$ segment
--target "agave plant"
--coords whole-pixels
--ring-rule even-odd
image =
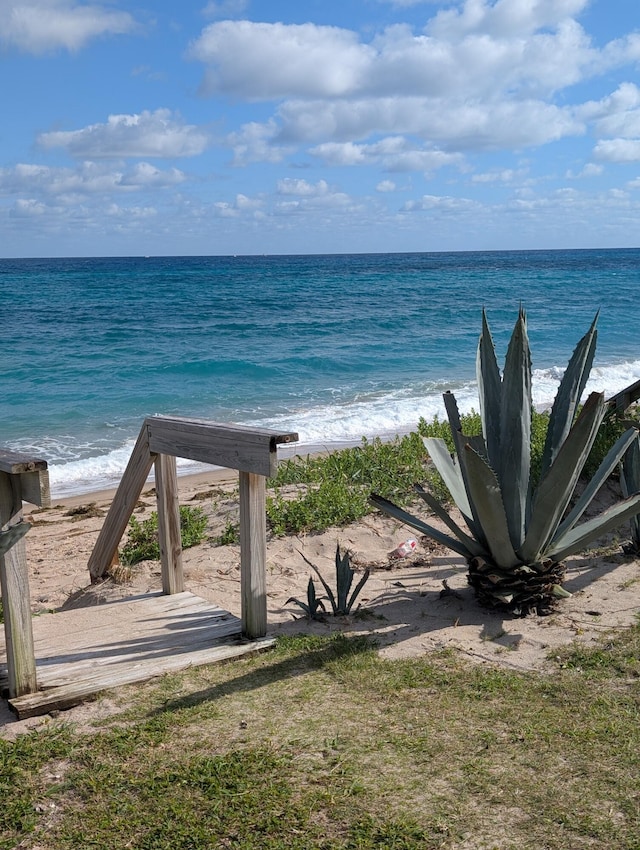
[[[620,467],[620,474],[621,488],[624,496],[628,497],[636,493],[640,492],[640,437],[632,441],[623,458]],[[631,526],[631,550],[636,553],[640,552],[640,517],[636,515],[631,518],[630,524]]]
[[[378,496],[371,497],[375,506],[465,557],[469,566],[468,578],[481,603],[522,615],[534,610],[544,614],[552,609],[555,598],[569,595],[562,587],[564,576],[563,560],[640,511],[640,493],[632,495],[602,513],[579,524],[581,518],[638,433],[632,427],[619,438],[575,503],[571,506],[578,480],[607,409],[602,393],[592,393],[580,410],[579,405],[595,355],[597,316],[575,350],[562,379],[550,415],[539,480],[534,487],[531,468],[531,361],[525,312],[521,309],[510,340],[502,375],[499,369],[493,341],[484,310],[477,359],[477,376],[483,436],[464,436],[455,397],[449,392],[443,396],[456,451],[452,458],[443,439],[424,438],[426,449],[445,482],[467,526],[467,532],[428,491],[417,485],[417,492],[448,529],[445,533]]]
[[[360,592],[371,574],[369,568],[364,572],[353,592],[349,596],[356,572],[351,568],[348,550],[342,555],[338,544],[336,548],[335,562],[336,572],[336,590],[335,594],[316,566],[301,552],[300,553],[305,561],[314,571],[325,589],[334,616],[348,615],[351,611]],[[289,602],[294,602],[305,610],[308,606],[296,599],[290,599]],[[310,580],[308,591],[308,604],[310,599],[309,593],[314,581]],[[312,594],[315,601],[315,587]]]
[[[307,588],[307,601],[304,602],[294,597],[290,597],[285,604],[296,604],[301,608],[309,619],[320,619],[322,616],[321,611],[325,613],[326,609],[321,598],[317,597],[314,582],[310,576]]]

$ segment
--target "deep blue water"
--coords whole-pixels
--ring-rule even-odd
[[[483,306],[487,311],[501,364],[520,303],[526,308],[535,374],[535,402],[552,402],[561,369],[599,308],[599,338],[592,387],[612,393],[640,377],[640,336],[637,331],[636,305],[640,287],[640,250],[603,250],[301,256],[128,258],[0,260],[2,343],[1,445],[38,454],[50,461],[53,493],[79,492],[111,484],[120,476],[144,416],[162,413],[297,430],[304,446],[330,446],[378,434],[403,433],[415,427],[419,417],[442,413],[441,392],[453,387],[463,408],[475,405],[475,354]]]

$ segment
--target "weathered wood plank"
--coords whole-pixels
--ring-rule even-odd
[[[266,489],[264,476],[244,472],[240,472],[240,536],[241,558],[241,597],[243,632],[248,638],[257,638],[265,636],[267,629],[266,585]]]
[[[181,593],[184,589],[180,517],[176,457],[164,454],[157,454],[155,462],[155,473],[159,544],[161,560],[162,587],[165,594]]]
[[[25,539],[23,534],[10,549],[0,555],[0,592],[2,596],[9,690],[10,697],[19,696],[37,691],[36,668],[34,651]],[[0,473],[0,527],[18,525],[22,520],[22,498],[19,474]]]
[[[10,474],[19,474],[27,472],[33,472],[47,469],[48,465],[46,460],[34,458],[30,455],[23,453],[4,450],[0,450],[0,471]]]
[[[622,412],[628,408],[632,404],[640,398],[640,380],[638,380],[613,396],[607,399],[607,404]]]
[[[51,507],[51,502],[49,473],[47,469],[31,472],[24,472],[20,474],[23,501],[45,508]]]
[[[165,657],[148,666],[143,670],[123,667],[120,671],[111,671],[102,679],[95,677],[90,681],[80,681],[70,682],[51,689],[9,700],[9,705],[19,719],[23,719],[44,714],[53,710],[64,710],[80,703],[88,697],[103,691],[146,680],[194,666],[200,666],[266,650],[276,642],[272,637],[250,642],[235,642],[212,647],[190,654],[186,657]]]
[[[280,433],[270,430],[239,426],[230,426],[193,419],[186,419],[175,417],[151,417],[146,420],[149,437],[149,448],[151,452],[171,455],[269,477],[275,474],[277,466],[277,445],[297,441],[297,433]]]
[[[89,570],[92,580],[100,579],[112,564],[117,552],[118,547],[133,511],[148,477],[155,458],[149,449],[147,427],[143,425],[106,518],[88,562]]]

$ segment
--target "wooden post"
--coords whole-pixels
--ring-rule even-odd
[[[267,631],[266,580],[266,481],[264,476],[240,471],[239,475],[240,491],[241,598],[241,613],[243,632],[246,637],[253,639],[265,636]]]
[[[184,591],[181,536],[176,457],[164,454],[157,454],[155,461],[155,479],[162,581],[163,593],[168,594],[180,593]]]
[[[118,547],[153,464],[155,457],[149,450],[146,422],[142,428],[106,518],[88,561],[89,570],[92,582],[101,578],[111,565],[117,553]]]
[[[10,698],[36,692],[37,687],[35,658],[31,614],[25,539],[22,535],[7,552],[0,554],[0,589],[2,596]],[[13,527],[22,521],[22,495],[19,475],[0,472],[0,528]]]

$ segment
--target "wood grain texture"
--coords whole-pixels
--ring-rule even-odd
[[[266,585],[266,496],[265,477],[241,471],[240,476],[240,536],[241,558],[241,597],[243,633],[249,638],[257,638],[265,636],[267,629]]]
[[[155,471],[159,546],[160,550],[162,585],[165,594],[181,593],[184,589],[181,534],[176,458],[165,454],[158,454],[155,461]]]
[[[35,692],[37,688],[27,563],[25,536],[21,536],[8,551],[0,555],[0,592],[2,596],[9,693],[12,697]],[[22,498],[19,474],[0,473],[0,527],[17,525],[22,521]]]

